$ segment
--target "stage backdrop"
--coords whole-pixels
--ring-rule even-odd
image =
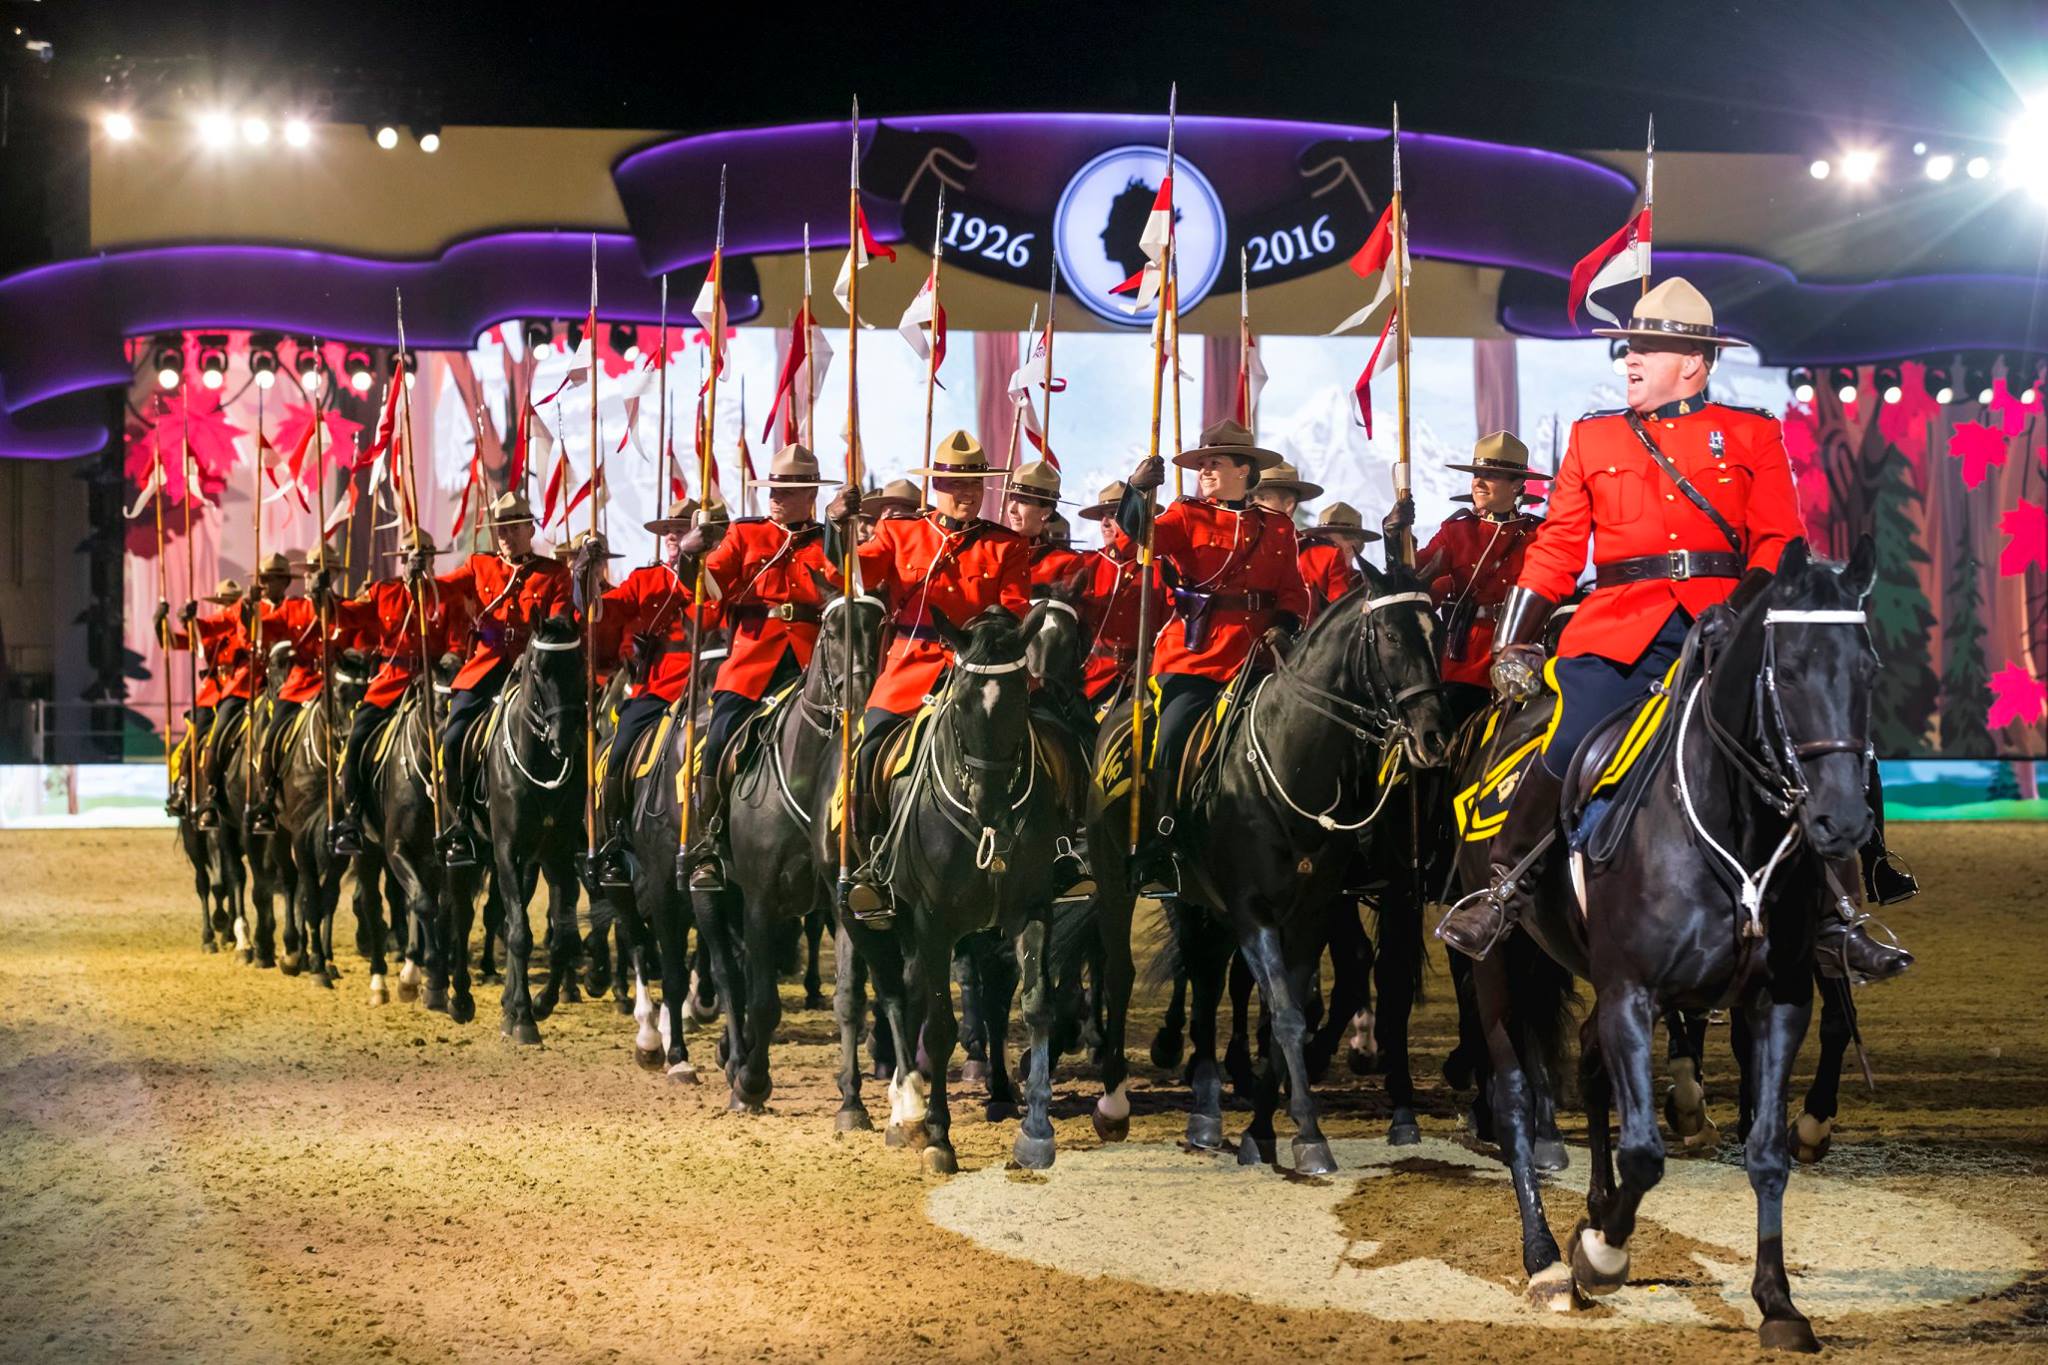
[[[1823,552],[1844,557],[1863,532],[1875,535],[1882,560],[1871,625],[1886,665],[1873,724],[1884,757],[2014,759],[2043,756],[2048,669],[2048,545],[2041,394],[1997,388],[1994,403],[1936,407],[1908,365],[1900,404],[1877,403],[1869,370],[1859,375],[1862,402],[1844,407],[1827,391],[1805,405],[1790,402],[1784,371],[1754,367],[1738,349],[1715,372],[1713,396],[1782,413],[1809,537]],[[227,576],[246,581],[258,548],[304,554],[326,512],[350,563],[349,582],[391,570],[397,522],[389,463],[350,469],[374,443],[387,405],[391,356],[327,345],[323,430],[308,438],[311,408],[288,340],[274,387],[252,383],[246,334],[229,334],[224,382],[205,388],[197,363],[202,339],[188,335],[181,384],[166,393],[140,344],[126,438],[130,501],[127,634],[148,675],[132,686],[130,706],[161,728],[164,680],[147,624],[159,595],[175,603]],[[671,332],[664,405],[655,329],[606,327],[574,349],[563,326],[545,327],[546,342],[513,324],[488,330],[470,351],[419,354],[416,378],[397,412],[424,522],[442,544],[472,545],[479,506],[506,485],[518,411],[531,409],[525,489],[543,514],[557,486],[547,542],[564,537],[564,508],[590,478],[589,344],[597,346],[598,444],[606,456],[598,517],[627,566],[650,559],[654,540],[641,526],[661,505],[662,412],[690,493],[699,493],[692,434],[708,348],[702,333]],[[1540,469],[1553,467],[1570,422],[1589,409],[1617,406],[1621,388],[1603,341],[1416,339],[1413,436],[1418,514],[1424,533],[1453,511],[1467,480],[1443,467],[1496,426],[1520,432]],[[1258,344],[1269,377],[1257,409],[1258,435],[1329,492],[1355,505],[1372,525],[1388,509],[1395,440],[1393,376],[1376,384],[1374,436],[1366,436],[1351,389],[1371,339],[1272,336]],[[1070,501],[1086,503],[1146,451],[1150,352],[1145,336],[1092,333],[1058,337],[1051,433]],[[762,468],[782,435],[765,429],[786,334],[767,328],[735,329],[717,399],[714,474],[721,495],[745,513],[742,460]],[[896,334],[876,329],[861,342],[862,445],[871,483],[914,468],[924,439],[924,364]],[[999,461],[1011,457],[1006,379],[1028,337],[955,332],[935,400],[933,431],[975,430]],[[1184,445],[1231,402],[1239,359],[1234,338],[1192,339],[1182,355],[1178,429]],[[842,356],[835,355],[800,414],[831,473],[844,472],[846,388]],[[2033,764],[2013,762],[1998,794],[2035,798]],[[346,381],[352,359],[372,366],[366,389]],[[183,668],[172,669],[174,706],[190,695]],[[589,523],[588,501],[571,513],[577,531]],[[1176,429],[1169,397],[1165,441]]]

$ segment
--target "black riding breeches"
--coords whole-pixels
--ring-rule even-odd
[[[626,819],[630,788],[630,775],[627,771],[633,746],[641,735],[658,722],[671,704],[654,693],[643,692],[624,703],[619,709],[613,735],[605,755],[605,775],[599,795],[604,805],[604,817],[618,823]]]
[[[247,710],[249,700],[235,694],[221,699],[215,712],[214,723],[206,732],[211,743],[207,749],[204,770],[209,789],[217,793],[224,777],[227,758],[227,747],[222,741],[231,731],[237,719]],[[219,737],[212,734],[214,729],[221,731]]]
[[[510,671],[510,665],[500,663],[473,687],[455,690],[451,695],[449,708],[443,723],[440,740],[442,771],[452,790],[461,787],[460,756],[466,734],[479,717],[486,712],[504,686]]]
[[[1154,678],[1158,703],[1158,731],[1152,747],[1153,788],[1172,805],[1177,792],[1186,745],[1205,711],[1212,706],[1226,684],[1207,677],[1185,674],[1161,674]]]
[[[359,813],[365,806],[371,783],[370,765],[367,750],[374,734],[395,708],[372,705],[366,701],[359,704],[354,713],[345,749],[343,765],[343,784],[345,798],[352,810]]]
[[[1675,610],[1641,655],[1630,664],[1591,654],[1553,660],[1551,667],[1559,697],[1559,714],[1542,751],[1543,766],[1555,777],[1562,778],[1580,744],[1602,719],[1628,703],[1648,695],[1679,656],[1692,619],[1682,610]]]

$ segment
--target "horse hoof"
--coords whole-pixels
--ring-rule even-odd
[[[451,1021],[457,1024],[467,1024],[474,1019],[476,1011],[473,997],[466,994],[457,994],[450,1002],[448,1011]]]
[[[1180,1031],[1161,1028],[1155,1035],[1150,1047],[1150,1055],[1153,1065],[1163,1070],[1172,1070],[1182,1061],[1184,1041]]]
[[[962,1083],[986,1084],[989,1068],[984,1060],[969,1058],[962,1063],[960,1075]]]
[[[840,1133],[873,1131],[872,1120],[863,1106],[842,1107],[835,1116],[835,1130]]]
[[[1570,1161],[1568,1150],[1560,1140],[1539,1138],[1532,1143],[1532,1158],[1535,1169],[1543,1173],[1556,1173],[1569,1169]]]
[[[1561,1262],[1554,1262],[1531,1276],[1525,1289],[1525,1297],[1531,1306],[1541,1310],[1559,1313],[1569,1313],[1575,1308],[1571,1271]]]
[[[278,963],[278,968],[285,976],[294,977],[300,974],[303,969],[303,959],[299,953],[289,953]]]
[[[687,999],[685,1009],[691,1023],[702,1026],[717,1020],[720,1012],[716,1006],[707,1006],[700,1003],[696,996],[692,995]]]
[[[1795,1159],[1803,1164],[1817,1164],[1826,1156],[1831,1147],[1833,1119],[1818,1119],[1803,1111],[1795,1123],[1792,1138],[1792,1152]]]
[[[1271,1137],[1260,1139],[1247,1132],[1237,1141],[1236,1152],[1237,1164],[1242,1167],[1258,1165],[1271,1166],[1276,1163],[1276,1141]]]
[[[1020,1112],[1015,1102],[992,1100],[985,1105],[985,1118],[990,1124],[1017,1120]]]
[[[1600,1232],[1581,1219],[1570,1237],[1572,1282],[1578,1292],[1590,1297],[1604,1296],[1620,1289],[1626,1281],[1629,1267],[1628,1249],[1610,1247]]]
[[[397,990],[397,999],[402,1003],[412,1003],[419,999],[420,988],[417,982],[409,982],[401,978]]]
[[[333,974],[325,970],[313,972],[311,978],[315,985],[330,990],[334,988],[335,980]]]
[[[431,1012],[448,1012],[449,1008],[448,992],[446,988],[429,985],[419,994],[419,1002],[422,1008]]]
[[[1096,1135],[1102,1143],[1119,1143],[1128,1139],[1130,1124],[1128,1116],[1112,1119],[1105,1116],[1098,1110],[1091,1110],[1091,1118]]]
[[[1376,1055],[1351,1047],[1347,1052],[1347,1067],[1354,1075],[1365,1076],[1375,1074],[1379,1068]]]
[[[761,1115],[765,1113],[765,1103],[747,1100],[739,1091],[733,1091],[729,1097],[728,1112],[752,1115]]]
[[[253,954],[251,950],[247,949],[238,949],[235,954],[237,961],[240,965],[251,965],[253,962]]]
[[[502,975],[496,971],[486,968],[479,975],[480,982],[489,985],[502,985],[503,981]]]
[[[631,1016],[634,1012],[634,1004],[630,997],[619,997],[614,1000],[615,1011],[622,1016]]]
[[[1297,1138],[1290,1143],[1295,1174],[1320,1176],[1334,1173],[1338,1167],[1328,1143],[1322,1140],[1308,1141]]]
[[[1020,1132],[1013,1144],[1012,1155],[1015,1162],[1019,1167],[1029,1170],[1046,1170],[1053,1166],[1055,1158],[1055,1141],[1051,1134],[1039,1139]]]
[[[1759,1327],[1759,1342],[1765,1349],[1815,1353],[1821,1351],[1821,1344],[1805,1317],[1795,1316],[1787,1318],[1765,1319]]]
[[[209,954],[216,954],[220,951],[217,943],[209,940],[202,943],[202,952]]]
[[[1389,1146],[1400,1146],[1417,1145],[1421,1140],[1419,1126],[1412,1112],[1404,1109],[1397,1109],[1390,1122],[1387,1139]]]
[[[807,994],[803,1006],[804,1010],[821,1011],[830,1008],[830,1001],[822,993],[813,991]]]
[[[906,1148],[921,1149],[927,1145],[927,1133],[922,1123],[908,1125],[892,1123],[885,1130],[885,1146],[893,1148]]]
[[[668,1067],[666,1074],[669,1083],[681,1085],[696,1085],[699,1080],[697,1071],[689,1061],[685,1060]]]
[[[523,1046],[535,1046],[541,1042],[541,1036],[534,1022],[530,1020],[521,1020],[516,1022],[509,1021],[501,1025],[501,1034],[516,1044]]]
[[[1188,1146],[1202,1151],[1219,1151],[1224,1145],[1221,1116],[1198,1113],[1191,1113],[1188,1119],[1185,1140]]]
[[[663,1067],[665,1053],[659,1048],[643,1048],[635,1047],[635,1063],[640,1069],[648,1071],[660,1071]]]
[[[922,1149],[921,1163],[925,1173],[932,1175],[952,1175],[958,1172],[957,1158],[950,1146],[927,1145]]]
[[[389,1004],[389,993],[381,984],[370,988],[369,993],[369,1002],[372,1007],[379,1007]]]
[[[538,1021],[548,1019],[554,1011],[558,999],[544,990],[541,994],[533,998],[530,1007],[533,1018]]]

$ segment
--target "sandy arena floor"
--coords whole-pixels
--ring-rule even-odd
[[[974,1086],[955,1109],[962,1176],[937,1183],[874,1134],[833,1135],[832,1023],[790,991],[770,1115],[729,1116],[706,1034],[691,1048],[708,1081],[679,1088],[633,1068],[630,1025],[607,1002],[567,1005],[543,1025],[545,1048],[517,1050],[496,1035],[496,988],[480,989],[478,1021],[462,1028],[408,1004],[369,1008],[365,966],[344,946],[338,991],[200,954],[188,872],[167,834],[0,834],[0,1360],[499,1360],[1067,1358],[1449,1360],[1717,1361],[1756,1358],[1753,1308],[1724,1285],[1748,1281],[1748,1189],[1730,1159],[1679,1162],[1648,1203],[1631,1286],[1585,1320],[1561,1325],[1519,1309],[1514,1207],[1491,1167],[1456,1148],[1457,1102],[1434,1078],[1454,1029],[1440,957],[1416,1029],[1427,1144],[1390,1155],[1377,1081],[1344,1076],[1325,1091],[1344,1177],[1300,1182],[1178,1152],[1184,1092],[1141,1065],[1130,1147],[1101,1151],[1087,1120],[1093,1077],[1067,1066],[1056,1081],[1060,1163],[1047,1177],[1003,1170],[1014,1125],[984,1123]],[[1922,962],[1906,981],[1860,995],[1881,1092],[1845,1083],[1843,1121],[1825,1167],[1794,1176],[1787,1250],[1817,1329],[1838,1353],[1869,1360],[2044,1359],[2048,1346],[2048,828],[1940,825],[1898,831],[1929,892],[1893,919]],[[1578,1217],[1583,1151],[1548,1201],[1559,1235]],[[1732,1128],[1732,1068],[1712,1060],[1715,1112]],[[1162,1002],[1145,1000],[1132,1033],[1140,1057]]]

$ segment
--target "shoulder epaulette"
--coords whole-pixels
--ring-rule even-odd
[[[1625,415],[1628,410],[1625,406],[1620,408],[1591,410],[1583,414],[1577,421],[1584,421],[1606,417],[1616,417]]]
[[[765,516],[745,516],[730,520],[729,525],[740,525],[763,524],[771,520]]]
[[[1459,508],[1446,519],[1447,523],[1462,520],[1476,520],[1476,514],[1472,508]]]
[[[1781,420],[1780,414],[1767,408],[1721,402],[1717,400],[1709,405],[1716,406],[1735,411],[1747,413],[1775,421]]]

